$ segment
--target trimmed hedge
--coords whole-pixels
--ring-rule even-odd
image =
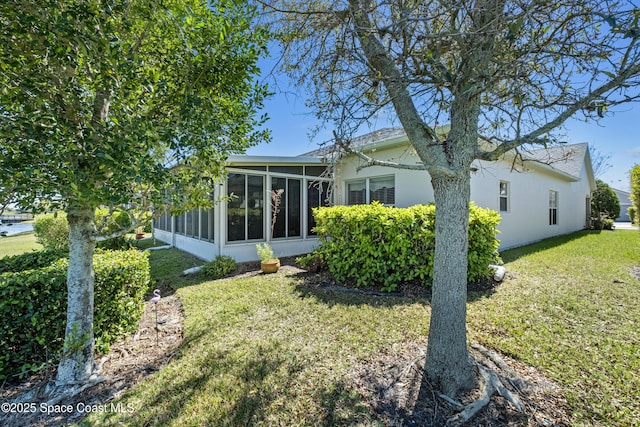
[[[0,327],[0,379],[25,376],[42,368],[47,362],[57,361],[63,346],[67,300],[66,277],[68,259],[59,259],[51,265],[37,269],[0,274],[0,314],[5,321]],[[144,309],[144,298],[150,279],[150,271],[147,253],[135,250],[123,251],[99,251],[94,257],[95,291],[94,330],[97,351],[105,353],[112,342],[137,328]]]
[[[419,205],[408,208],[386,207],[378,203],[366,205],[323,207],[313,209],[316,222],[315,230],[321,242],[316,254],[327,264],[329,270],[337,281],[353,283],[357,286],[382,286],[384,290],[393,291],[400,283],[418,280],[427,286],[433,274],[435,239],[435,205]],[[477,207],[472,203],[470,207],[468,271],[468,281],[473,282],[491,276],[491,271],[488,266],[500,261],[498,251],[499,241],[495,238],[500,217],[497,212]]]
[[[13,272],[19,272],[27,270],[42,268],[50,265],[55,261],[59,259],[68,257],[68,250],[42,250],[11,256],[6,256],[0,259],[0,273]]]

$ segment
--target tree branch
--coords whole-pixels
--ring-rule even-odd
[[[496,160],[502,155],[511,150],[525,144],[543,144],[548,140],[542,136],[560,126],[577,112],[583,109],[591,103],[602,98],[606,94],[611,91],[619,88],[624,82],[633,77],[640,74],[640,62],[632,65],[623,71],[606,83],[591,91],[582,98],[571,105],[559,114],[552,120],[535,130],[525,135],[503,143],[498,146],[494,151],[484,151],[480,149],[476,152],[476,157],[481,160],[491,161]],[[615,105],[619,102],[614,102],[610,105]],[[624,100],[619,103],[625,102]]]

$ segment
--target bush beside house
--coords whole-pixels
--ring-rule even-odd
[[[32,261],[0,260],[0,267],[9,263],[15,265],[33,263],[33,270],[0,273],[0,314],[5,322],[0,328],[0,380],[23,376],[38,370],[48,363],[54,363],[62,350],[66,320],[66,272],[69,260],[62,257],[43,267],[45,256],[36,257],[32,254],[25,254]],[[150,278],[150,269],[147,253],[134,250],[124,251],[98,251],[94,257],[95,289],[94,331],[97,351],[106,352],[113,341],[136,329],[144,309],[144,295],[147,291]]]
[[[614,190],[607,184],[600,180],[596,181],[597,188],[595,192],[593,192],[591,202],[591,219],[593,227],[597,229],[613,229],[614,224],[614,220],[620,216],[620,202],[618,197]]]
[[[389,291],[393,290],[401,283],[419,280],[423,284],[428,284],[433,274],[433,260],[435,244],[435,205],[420,205],[407,208],[386,207],[378,203],[366,205],[323,207],[314,209],[316,224],[315,230],[321,243],[315,255],[321,258],[337,281],[351,283],[357,286],[380,286]],[[491,276],[489,265],[499,262],[497,232],[496,228],[500,220],[499,213],[488,209],[483,209],[471,204],[470,208],[468,281],[473,282]]]

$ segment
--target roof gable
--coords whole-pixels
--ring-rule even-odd
[[[583,169],[586,164],[586,172],[590,187],[595,190],[595,182],[587,143],[579,143],[577,144],[566,144],[527,151],[521,149],[520,154],[524,162],[534,162],[544,168],[573,180],[579,180]],[[350,147],[354,149],[366,150],[372,148],[381,148],[393,145],[410,145],[406,134],[402,128],[394,127],[378,130],[353,138]],[[327,143],[318,149],[300,155],[306,157],[316,157],[325,158],[342,151],[336,144]],[[449,126],[443,126],[439,131],[448,132]]]

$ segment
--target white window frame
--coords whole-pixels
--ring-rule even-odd
[[[510,182],[501,180],[499,183],[499,200],[498,207],[500,212],[510,212],[510,186],[511,188]],[[503,198],[505,202],[505,209],[502,209],[502,202]],[[502,194],[502,188],[503,184],[505,187],[505,195]]]
[[[380,176],[375,176],[369,177],[350,180],[345,182],[345,205],[355,205],[349,202],[349,185],[352,184],[364,181],[365,185],[365,199],[364,204],[371,204],[371,188],[370,181],[372,180],[393,178],[394,198],[394,203],[390,204],[385,203],[384,206],[395,206],[395,199],[396,179],[395,175],[382,175]]]
[[[558,218],[559,192],[554,190],[549,190],[549,206],[548,213],[549,211],[548,217],[549,225],[554,226],[558,225]]]

